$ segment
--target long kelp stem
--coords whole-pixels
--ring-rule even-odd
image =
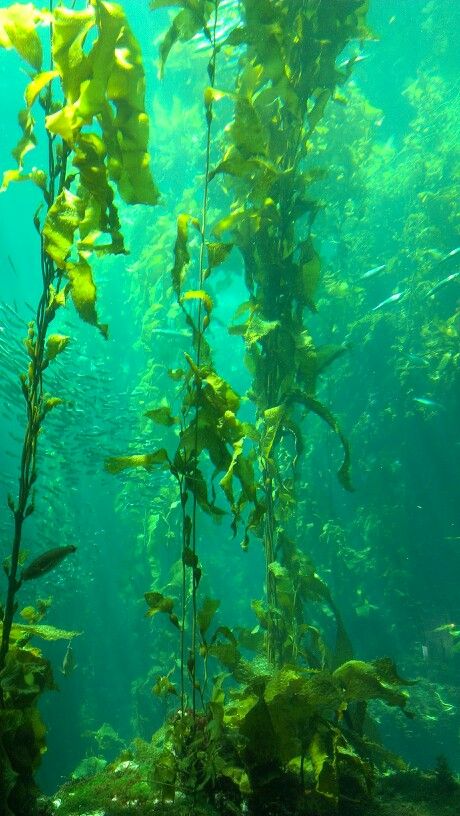
[[[47,329],[54,316],[54,311],[50,306],[50,295],[53,284],[55,293],[59,291],[62,277],[45,251],[42,234],[40,236],[40,258],[42,281],[42,292],[37,308],[36,319],[29,324],[27,337],[25,343],[30,359],[27,373],[20,376],[23,395],[26,403],[26,411],[27,419],[22,449],[19,480],[19,488],[17,504],[10,496],[8,503],[14,517],[14,531],[8,573],[8,586],[3,618],[2,635],[0,649],[0,672],[4,668],[9,646],[11,630],[16,607],[16,595],[21,583],[18,577],[18,570],[24,521],[34,510],[33,487],[37,477],[36,464],[38,440],[44,415],[43,382],[43,372],[47,365],[45,348]],[[52,135],[48,131],[48,184],[44,197],[49,209],[55,198],[55,190],[57,173]],[[59,189],[63,185],[67,155],[64,150],[59,171]],[[51,111],[52,98],[48,90],[46,105],[46,112]],[[33,221],[39,230],[37,215]],[[4,701],[0,693],[0,703]]]
[[[212,105],[206,109],[206,137],[205,172],[200,230],[201,237],[198,274],[199,282],[198,289],[202,290],[204,281],[208,203],[210,162],[212,116]],[[192,664],[192,710],[195,715],[196,709],[196,663],[197,619],[197,584],[194,568],[192,588],[192,637],[191,642]],[[197,377],[194,425],[194,473],[193,477],[197,482],[198,454],[198,420],[202,382]],[[208,66],[208,74],[211,87],[215,85],[216,61],[217,52],[216,45],[216,32],[218,16],[218,1],[215,1],[212,37],[213,49]],[[196,353],[196,365],[198,369],[201,362],[202,337],[204,329],[202,323],[202,303],[199,299],[197,320],[198,334]],[[193,497],[191,547],[195,563],[197,555],[197,540],[196,531],[197,509],[197,495],[194,490]]]
[[[185,708],[185,640],[186,618],[186,565],[184,555],[182,557],[182,575],[181,598],[181,614],[180,637],[180,696],[182,717],[184,716]],[[188,545],[187,531],[187,517],[186,510],[187,494],[184,485],[183,477],[177,477],[180,492],[182,521],[182,553],[184,554],[185,550]]]

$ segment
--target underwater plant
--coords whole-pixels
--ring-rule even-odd
[[[184,352],[184,367],[169,370],[170,379],[178,384],[178,391],[145,414],[164,429],[167,443],[143,453],[108,458],[105,468],[113,474],[132,468],[167,470],[178,483],[178,497],[174,503],[181,518],[179,538],[181,576],[180,613],[175,612],[176,599],[155,583],[145,595],[149,618],[162,613],[179,632],[179,691],[174,682],[174,667],[157,679],[152,692],[170,701],[174,711],[152,740],[153,782],[164,802],[186,793],[193,805],[201,798],[216,801],[225,792],[258,813],[269,812],[279,790],[292,798],[301,813],[315,807],[334,813],[342,800],[364,801],[372,794],[372,759],[391,756],[365,736],[366,702],[377,698],[404,710],[407,699],[403,681],[388,658],[368,663],[356,660],[337,605],[297,537],[295,513],[299,461],[305,449],[304,417],[314,412],[330,427],[343,447],[343,460],[337,474],[344,489],[351,491],[349,444],[336,419],[317,394],[317,382],[325,370],[348,350],[345,342],[316,346],[305,322],[305,313],[316,311],[315,297],[322,265],[311,234],[319,208],[309,189],[323,174],[309,167],[313,135],[330,100],[341,101],[336,87],[348,79],[358,55],[338,69],[336,59],[350,40],[371,36],[365,22],[367,3],[306,3],[245,0],[227,22],[219,3],[194,2],[153,2],[150,7],[181,6],[160,46],[160,74],[175,43],[200,36],[212,53],[206,67],[209,82],[204,90],[206,145],[201,218],[193,212],[179,212],[169,287],[153,257],[153,276],[162,274],[162,304],[175,300],[174,320],[184,319],[194,354]],[[232,516],[233,533],[244,522],[243,550],[247,550],[251,536],[262,539],[265,561],[265,599],[252,601],[257,627],[210,626],[219,607],[218,599],[206,597],[199,606],[198,591],[207,560],[197,549],[199,510],[216,519],[222,518],[213,481],[217,475]],[[237,416],[242,400],[214,367],[208,330],[215,316],[214,270],[237,248],[249,297],[239,308],[229,334],[243,337],[252,384],[248,395],[256,421],[241,421]],[[220,122],[218,106],[229,104],[233,116],[212,139],[225,151],[215,166],[211,166],[211,127]],[[234,71],[223,72],[231,87],[218,87],[216,77],[220,53],[232,51]],[[156,314],[164,305],[154,302],[143,320],[143,339],[155,334]],[[222,202],[209,240],[207,234],[209,195],[220,184],[213,200]],[[335,646],[317,623],[323,610],[335,621]],[[211,660],[217,660],[225,669],[209,684]],[[155,513],[147,542],[159,543]]]
[[[422,572],[414,568],[419,552],[430,551],[432,534],[444,537],[447,561],[454,560],[452,529],[456,527],[456,499],[451,490],[448,463],[438,464],[446,479],[442,513],[437,517],[435,533],[429,524],[419,526],[417,505],[426,506],[410,476],[415,437],[420,433],[420,451],[427,450],[440,418],[454,428],[458,384],[458,330],[459,322],[457,256],[459,225],[455,199],[458,182],[459,153],[455,137],[458,114],[458,89],[448,83],[441,66],[434,67],[432,54],[421,62],[416,75],[400,78],[408,125],[387,139],[381,123],[384,112],[369,104],[358,84],[347,88],[347,105],[328,107],[314,137],[314,148],[328,172],[315,188],[328,205],[317,216],[317,237],[328,253],[327,234],[335,237],[325,265],[320,310],[333,303],[335,337],[345,337],[352,351],[341,358],[340,382],[331,380],[328,390],[339,411],[350,411],[355,422],[349,438],[354,451],[358,507],[346,524],[338,518],[337,505],[310,480],[317,519],[329,519],[320,540],[326,547],[314,555],[320,569],[332,570],[330,587],[339,606],[352,584],[356,586],[356,605],[362,637],[373,630],[389,604],[394,610],[400,653],[406,658],[409,643],[410,659],[419,664],[421,620],[429,620],[437,607],[455,607],[456,589],[452,583],[448,600],[429,593],[428,602]],[[374,312],[373,307],[391,293],[404,290],[404,298]],[[394,512],[404,494],[406,507],[414,506],[415,513]],[[365,378],[366,390],[353,388],[358,379]],[[344,141],[344,130],[354,137]],[[388,349],[385,362],[380,349]]]
[[[457,784],[453,773],[449,765],[447,758],[444,754],[439,754],[436,758],[436,762],[434,771],[436,783],[439,787],[441,793],[446,796],[455,789]]]
[[[77,549],[72,543],[43,552],[20,571],[23,560],[21,547],[25,520],[35,511],[38,442],[45,418],[54,409],[65,404],[65,397],[46,393],[46,370],[67,348],[71,337],[49,329],[70,299],[82,320],[96,326],[106,339],[109,327],[100,322],[96,308],[97,289],[91,266],[93,259],[126,252],[116,203],[116,192],[125,203],[156,204],[158,194],[150,172],[147,148],[148,120],[144,110],[144,73],[140,51],[121,6],[90,0],[82,11],[62,6],[43,11],[30,4],[16,4],[0,10],[0,47],[15,50],[27,65],[29,80],[24,95],[26,107],[18,113],[22,136],[12,152],[18,166],[3,173],[2,192],[13,182],[30,181],[39,189],[42,199],[32,219],[40,240],[36,259],[43,282],[35,319],[30,322],[24,343],[29,357],[28,371],[19,375],[26,412],[17,501],[10,495],[7,502],[15,523],[10,556],[3,561],[8,583],[2,615],[0,657],[0,706],[1,798],[2,812],[18,814],[34,813],[36,793],[33,776],[44,750],[44,728],[35,702],[44,689],[54,687],[50,665],[37,648],[28,644],[32,637],[71,639],[77,632],[65,632],[40,624],[14,624],[18,593],[25,581],[34,580],[58,566],[62,559]],[[43,168],[25,169],[29,154],[38,142],[35,124],[37,108],[42,119],[45,162]],[[42,31],[49,31],[49,64],[46,68]]]

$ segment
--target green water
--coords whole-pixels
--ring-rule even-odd
[[[460,255],[459,167],[460,84],[457,61],[460,8],[453,0],[372,1],[368,17],[373,38],[347,46],[337,65],[358,53],[366,58],[357,62],[312,136],[304,168],[323,170],[307,192],[320,204],[310,234],[323,268],[315,294],[316,313],[304,308],[304,325],[317,345],[334,344],[343,351],[318,379],[316,397],[333,412],[350,444],[353,493],[343,489],[336,477],[343,454],[338,436],[313,412],[299,409],[295,419],[302,429],[304,451],[296,451],[292,427],[280,439],[281,485],[293,487],[291,503],[280,524],[311,559],[334,599],[358,660],[392,657],[402,678],[416,679],[407,706],[417,716],[408,720],[399,708],[370,703],[375,730],[384,745],[413,765],[430,769],[441,752],[459,773],[458,730],[460,643],[458,580],[460,564],[459,461]],[[23,547],[30,559],[55,546],[75,544],[78,550],[53,571],[19,589],[19,609],[52,597],[46,623],[82,633],[72,643],[77,668],[67,677],[60,672],[68,643],[64,640],[41,645],[52,666],[60,690],[44,695],[39,706],[48,731],[47,750],[37,777],[42,790],[51,794],[87,756],[112,759],[137,736],[146,740],[178,706],[178,697],[151,694],[158,678],[167,675],[179,688],[179,633],[164,614],[147,617],[144,593],[156,590],[174,598],[180,616],[181,503],[175,477],[162,468],[126,470],[114,476],[103,469],[107,458],[165,448],[173,457],[178,428],[155,425],[144,414],[167,400],[173,415],[180,414],[183,394],[166,370],[187,369],[184,353],[194,355],[190,328],[171,288],[177,214],[185,212],[201,220],[207,126],[202,101],[210,52],[204,37],[172,48],[162,81],[158,77],[158,46],[168,25],[168,9],[151,10],[140,0],[124,8],[142,50],[146,74],[146,110],[150,118],[151,168],[162,197],[156,207],[118,205],[128,254],[94,262],[99,321],[109,325],[108,339],[80,320],[70,299],[55,330],[72,337],[67,349],[44,374],[46,391],[65,400],[47,416],[39,442],[35,510],[24,527]],[[31,183],[11,184],[0,197],[1,270],[0,275],[0,531],[3,559],[9,555],[13,524],[5,496],[16,495],[25,413],[17,375],[28,366],[23,341],[41,291],[39,239],[32,220],[41,196]],[[197,595],[221,600],[212,626],[261,628],[250,602],[263,597],[266,577],[261,539],[250,530],[248,547],[243,547],[246,506],[234,536],[231,513],[219,482],[222,472],[213,480],[217,505],[227,511],[219,523],[197,506],[196,541],[202,572]],[[236,247],[204,283],[215,304],[205,337],[212,349],[215,370],[242,398],[239,419],[253,423],[259,419],[243,339],[227,329],[247,319],[234,311],[248,298],[242,257]],[[1,171],[15,167],[10,152],[20,136],[16,120],[27,78],[15,52],[0,51],[3,112],[0,134]],[[215,104],[210,136],[211,168],[221,160],[233,108],[230,96]],[[208,230],[227,213],[232,196],[229,180],[220,173],[209,183]],[[335,622],[328,604],[306,604],[306,619],[333,643]],[[224,46],[216,61],[216,88],[234,88],[239,52],[229,55]],[[202,289],[198,279],[199,233],[189,225],[190,262],[185,289]],[[47,161],[44,139],[24,160],[28,170]],[[221,10],[230,22],[239,17],[236,3]],[[204,469],[211,496],[212,467],[204,454]],[[255,479],[261,489],[264,480],[256,458]],[[306,236],[308,218],[299,224],[299,240]],[[210,658],[210,678],[223,669]],[[188,311],[196,317],[196,299]]]

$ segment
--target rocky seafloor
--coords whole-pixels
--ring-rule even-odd
[[[148,770],[133,760],[127,759],[98,769],[89,775],[68,781],[52,796],[40,800],[40,816],[153,816],[460,816],[460,783],[442,762],[435,771],[427,772],[412,770],[378,776],[371,799],[357,803],[343,796],[338,806],[308,794],[294,800],[281,790],[277,790],[276,795],[261,802],[249,797],[236,799],[230,790],[221,790],[209,801],[200,793],[193,799],[177,792],[173,801],[160,801],[149,779]]]

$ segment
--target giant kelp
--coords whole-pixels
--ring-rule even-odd
[[[402,97],[381,111],[368,102],[358,84],[345,87],[346,106],[329,106],[313,138],[319,164],[330,169],[315,189],[327,203],[316,219],[317,240],[326,257],[319,310],[332,303],[336,341],[346,335],[351,352],[342,358],[340,380],[330,380],[328,391],[336,404],[356,421],[349,438],[353,446],[357,487],[355,511],[348,517],[344,504],[319,488],[312,470],[306,465],[300,478],[304,493],[308,484],[316,518],[310,535],[319,569],[330,570],[330,585],[337,601],[349,603],[350,593],[355,594],[354,636],[365,645],[378,632],[387,637],[387,609],[392,608],[391,633],[409,672],[427,674],[432,682],[418,693],[427,719],[417,720],[421,743],[431,744],[453,728],[453,717],[432,692],[437,681],[440,699],[451,702],[455,693],[452,681],[459,663],[454,640],[436,631],[438,625],[456,617],[456,587],[451,578],[451,565],[458,562],[454,539],[457,529],[456,495],[450,463],[450,441],[455,435],[455,408],[458,390],[458,277],[432,292],[437,285],[457,271],[458,256],[449,254],[458,246],[458,208],[456,194],[459,161],[456,136],[459,100],[457,84],[449,81],[445,60],[436,61],[426,40],[427,50],[416,71],[398,76]],[[395,40],[410,30],[410,21],[400,18],[400,29],[389,41],[384,55],[401,53]],[[424,12],[438,33],[444,29],[444,13],[427,6]],[[405,293],[399,302],[374,312],[375,305],[397,290]],[[408,747],[413,741],[414,725],[405,724]],[[382,265],[381,273],[365,278],[366,271]],[[344,126],[355,138],[343,140]],[[431,581],[432,571],[438,570],[438,581]],[[379,83],[373,93],[384,95]],[[355,388],[357,377],[366,387]],[[319,531],[321,544],[314,544]],[[365,72],[366,62],[357,70]]]
[[[331,513],[323,532],[325,562],[333,567],[335,587],[356,585],[359,615],[371,628],[386,605],[393,604],[402,649],[420,636],[420,618],[430,617],[427,608],[437,605],[432,593],[427,594],[422,574],[413,568],[425,546],[431,551],[432,528],[420,529],[416,512],[394,512],[403,494],[406,508],[422,505],[420,491],[405,471],[419,432],[424,472],[430,472],[429,442],[441,417],[448,422],[458,389],[458,278],[433,292],[433,288],[456,272],[456,256],[448,253],[458,245],[458,207],[455,202],[459,160],[455,137],[458,114],[458,90],[446,83],[440,68],[437,74],[430,59],[422,62],[417,77],[403,84],[403,97],[410,118],[405,132],[386,139],[380,135],[382,112],[371,106],[357,87],[347,89],[347,106],[341,111],[330,107],[314,142],[331,169],[322,182],[323,195],[332,202],[319,216],[320,226],[334,235],[334,251],[325,271],[326,300],[333,299],[336,336],[347,335],[353,358],[343,357],[342,390],[349,395],[358,370],[366,380],[366,392],[355,391],[349,403],[357,419],[352,438],[365,493],[352,520],[338,528],[324,496],[317,495],[317,514]],[[446,560],[452,558],[448,537],[455,524],[454,500],[447,486],[442,514],[438,520],[440,536],[445,531]],[[385,293],[404,291],[404,297],[392,308],[371,311]],[[361,275],[378,264],[385,264],[379,275],[366,279]],[[354,135],[354,140],[343,144],[343,121]],[[374,545],[388,538],[392,547]],[[383,573],[387,581],[382,585],[378,578]],[[372,499],[373,494],[381,497],[376,505]],[[419,660],[412,646],[411,659]]]
[[[315,413],[334,431],[344,450],[338,474],[343,487],[351,491],[349,444],[338,423],[316,392],[319,376],[347,350],[345,342],[316,346],[304,320],[307,310],[313,313],[321,266],[311,230],[319,208],[309,188],[323,173],[309,167],[312,137],[337,86],[347,80],[356,59],[351,58],[341,70],[335,62],[348,40],[368,37],[365,3],[320,4],[245,2],[223,45],[216,42],[219,3],[183,2],[160,48],[161,74],[174,45],[199,33],[210,43],[209,84],[204,90],[206,158],[201,218],[194,211],[178,213],[169,292],[190,336],[193,354],[185,352],[183,367],[169,372],[180,389],[168,403],[156,404],[146,416],[169,430],[169,446],[108,460],[106,469],[115,473],[131,467],[166,468],[177,481],[180,526],[181,614],[176,614],[175,598],[157,585],[145,594],[149,617],[163,612],[180,634],[180,707],[155,737],[155,782],[166,801],[178,792],[214,797],[231,781],[234,796],[248,797],[255,812],[263,812],[279,783],[300,794],[298,807],[310,807],[303,800],[307,776],[324,808],[334,809],[350,787],[359,799],[369,796],[372,771],[360,755],[364,750],[363,716],[367,700],[377,698],[404,708],[406,697],[391,661],[355,661],[339,610],[309,558],[288,531],[295,500],[297,466],[305,447],[305,415]],[[232,515],[234,531],[244,517],[243,549],[248,549],[251,534],[262,539],[266,566],[266,596],[252,604],[258,623],[254,630],[210,626],[219,601],[206,597],[199,607],[198,590],[207,557],[197,550],[198,509],[220,519],[223,513],[213,483],[217,475]],[[243,422],[236,416],[242,402],[231,386],[215,369],[208,331],[214,320],[214,269],[238,248],[249,298],[240,307],[229,334],[243,336],[252,386],[248,394],[254,406],[255,422]],[[238,66],[232,87],[215,85],[220,48],[238,49]],[[220,106],[228,103],[234,113],[223,131],[224,155],[210,167],[211,141]],[[308,604],[330,611],[335,621],[336,643],[330,647],[327,636],[308,619]],[[209,196],[220,182],[231,207],[216,215],[211,240],[207,234]],[[207,698],[209,658],[220,661],[239,686],[225,690],[222,675]],[[174,700],[173,668],[155,683],[154,693]],[[163,287],[163,303],[152,304],[148,322],[153,328],[169,294]],[[344,709],[359,702],[360,716],[341,721]],[[244,658],[241,650],[255,650],[254,661]],[[152,8],[176,4],[157,1]],[[241,494],[233,494],[238,481]]]
[[[371,144],[379,113],[345,82],[359,61],[356,52],[339,67],[337,57],[349,39],[368,37],[364,3],[242,2],[223,43],[217,36],[225,4],[183,0],[160,50],[160,71],[176,70],[175,47],[198,33],[212,55],[209,61],[197,56],[207,75],[203,116],[174,105],[175,122],[162,123],[165,164],[175,160],[171,145],[178,117],[203,133],[186,138],[187,172],[201,174],[175,205],[174,221],[158,217],[134,275],[141,340],[151,356],[139,390],[145,405],[140,423],[150,442],[106,463],[112,474],[138,468],[120,497],[120,510],[145,519],[135,547],[147,549],[144,561],[133,558],[137,581],[145,587],[146,616],[167,632],[146,681],[171,715],[149,745],[137,745],[145,760],[141,777],[127,761],[131,799],[118,778],[115,795],[149,808],[185,793],[188,808],[198,808],[197,799],[269,813],[281,787],[292,811],[328,813],[349,799],[365,801],[373,789],[372,759],[399,764],[367,736],[365,707],[372,698],[405,709],[404,683],[389,661],[355,661],[341,612],[348,580],[357,578],[357,616],[371,618],[375,607],[362,585],[371,571],[380,571],[405,603],[411,575],[405,561],[411,529],[393,511],[399,499],[395,423],[397,410],[387,397],[398,383],[407,384],[406,419],[435,414],[436,407],[413,402],[414,362],[402,356],[405,346],[420,360],[435,397],[446,383],[452,398],[457,380],[458,309],[447,299],[449,288],[432,291],[450,269],[448,254],[457,224],[450,116],[431,163],[420,157],[427,119],[433,124],[445,94],[441,83],[422,73],[404,95],[418,112],[401,157],[391,144]],[[56,64],[66,65],[68,42],[78,58],[80,84],[47,120],[57,142],[73,145],[65,159],[63,194],[55,208],[50,200],[46,246],[63,278],[56,294],[72,297],[82,317],[107,334],[96,309],[93,257],[125,252],[113,188],[127,201],[136,199],[128,173],[147,167],[145,118],[136,120],[120,99],[118,66],[112,78],[101,34],[118,39],[121,64],[132,44],[111,4],[92,3],[101,25],[95,41],[87,13],[79,12],[69,41],[63,33]],[[234,597],[239,627],[222,625],[218,600],[204,591],[211,551],[222,538],[210,531],[209,519],[228,524],[247,550],[262,542],[266,578],[251,606],[255,621],[242,611],[244,597]],[[335,517],[316,461],[333,462],[340,444],[344,460],[336,465],[343,488],[351,490],[349,440],[335,417],[346,413],[328,368],[341,365],[341,378],[359,403],[356,379],[365,374],[369,391],[376,386],[381,408],[366,412],[353,430],[355,478],[378,484],[384,513],[361,500],[348,529]],[[229,328],[228,355],[243,344],[251,386],[246,394],[238,393],[229,372],[220,368],[217,341],[221,304],[236,292],[241,302]],[[396,310],[371,311],[383,296],[371,302],[373,279],[356,275],[385,260],[379,281],[402,280],[405,294]],[[384,376],[360,369],[362,352],[376,342],[384,342],[395,371]],[[404,242],[385,230],[398,190],[406,192],[410,205],[400,210]],[[45,337],[49,365],[68,347],[68,337],[57,330]],[[385,430],[390,444],[375,465],[366,456],[377,427]],[[111,800],[110,771],[93,782],[103,808],[123,808]],[[328,314],[333,299],[331,335],[316,343],[316,311]],[[13,624],[7,662],[22,639],[46,633],[36,625],[23,631]],[[375,551],[383,517],[388,536],[399,535],[398,551]],[[31,103],[46,102],[51,77],[43,75],[27,94]],[[12,665],[4,689],[24,685],[24,700],[37,701]],[[25,147],[35,142],[30,111],[22,118]],[[158,552],[165,537],[173,556],[170,576]],[[36,657],[33,688],[44,689],[45,666]],[[138,83],[128,91],[137,108],[143,76],[130,69]],[[338,243],[334,263],[323,260],[331,234]],[[43,740],[33,713],[28,732],[42,748]],[[317,442],[313,413],[324,423],[324,444]],[[242,575],[232,574],[231,593],[242,596]],[[107,88],[107,107],[92,79],[100,75]],[[65,394],[47,397],[48,412],[60,405]],[[313,563],[331,568],[327,586]],[[156,189],[144,178],[147,200],[156,201]],[[21,170],[18,177],[41,183],[44,177]],[[171,339],[185,350],[178,366]],[[364,544],[359,552],[350,540],[356,532]],[[81,801],[92,805],[90,783]],[[27,346],[32,361],[36,329]],[[239,270],[243,270],[246,292],[242,298]],[[226,557],[233,570],[239,550]],[[198,154],[201,143],[207,147],[206,162]],[[380,471],[392,454],[392,470]],[[319,538],[314,560],[307,553]],[[132,135],[143,136],[132,152]],[[97,124],[92,133],[85,111]],[[175,5],[159,0],[152,7]],[[224,673],[212,678],[219,663]],[[142,578],[142,562],[151,573]]]
[[[97,292],[91,266],[92,258],[125,252],[115,197],[116,190],[126,203],[156,204],[157,192],[150,173],[147,149],[148,120],[144,110],[144,75],[140,50],[120,6],[92,0],[82,12],[61,6],[54,11],[41,11],[31,5],[15,4],[0,11],[0,45],[15,50],[32,71],[24,95],[26,107],[18,114],[22,135],[13,153],[18,169],[4,171],[2,191],[12,182],[29,180],[38,187],[43,198],[32,219],[40,240],[36,259],[41,271],[42,289],[35,320],[30,322],[24,343],[29,357],[28,371],[19,375],[26,408],[26,424],[21,458],[18,498],[9,497],[8,504],[14,520],[14,532],[10,556],[3,565],[8,579],[5,607],[2,611],[2,638],[0,652],[1,741],[3,782],[1,796],[5,813],[34,813],[36,791],[32,778],[44,748],[44,729],[35,703],[42,690],[53,687],[50,667],[37,648],[29,646],[30,637],[68,638],[75,634],[38,626],[19,626],[12,621],[17,608],[16,596],[23,583],[55,568],[67,553],[76,549],[71,545],[44,552],[19,574],[24,521],[35,511],[35,486],[37,479],[37,448],[42,425],[48,413],[64,403],[64,398],[46,393],[46,369],[66,348],[70,338],[49,328],[70,297],[81,318],[107,335],[107,325],[100,322],[96,309]],[[26,157],[37,143],[35,112],[38,105],[43,109],[46,166],[26,171]],[[45,59],[40,27],[50,30],[50,69],[42,68]]]

